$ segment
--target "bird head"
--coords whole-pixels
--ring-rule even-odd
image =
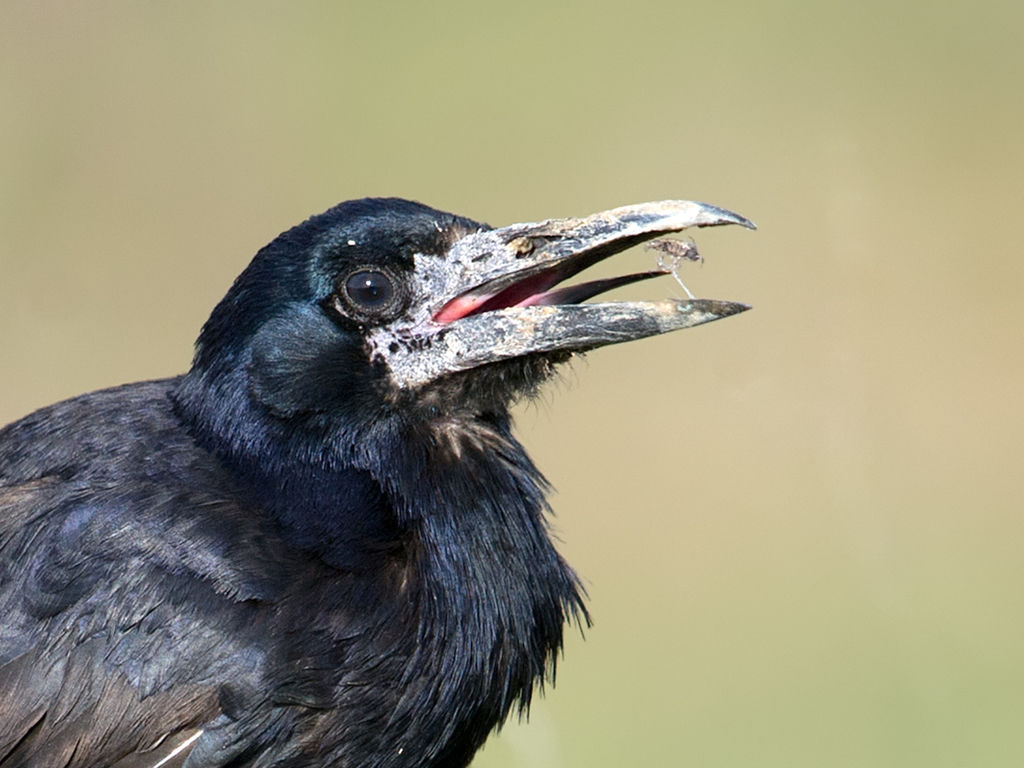
[[[259,252],[203,326],[190,379],[218,392],[226,415],[244,398],[287,433],[303,430],[345,432],[353,445],[396,417],[419,422],[464,415],[501,417],[516,396],[534,391],[556,365],[578,352],[710,322],[748,309],[741,303],[703,299],[583,303],[617,286],[669,273],[668,267],[564,287],[563,283],[587,267],[646,240],[688,228],[732,224],[754,227],[746,218],[709,204],[668,201],[627,206],[581,218],[559,219],[494,228],[402,199],[366,199],[343,203],[285,232]],[[235,440],[254,440],[252,433]]]

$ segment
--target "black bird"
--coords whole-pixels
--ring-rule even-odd
[[[0,430],[0,765],[4,768],[322,766],[465,766],[492,730],[552,673],[565,622],[585,617],[578,580],[553,547],[545,524],[545,481],[511,433],[509,404],[534,389],[575,352],[708,322],[747,309],[744,305],[707,299],[582,304],[610,288],[668,272],[663,269],[560,288],[555,286],[596,262],[637,243],[686,227],[751,223],[725,210],[688,201],[627,206],[591,217],[493,228],[398,198],[345,202],[285,232],[258,253],[202,328],[191,371],[180,377],[97,391],[45,408]]]

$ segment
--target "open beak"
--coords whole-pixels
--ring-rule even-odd
[[[697,298],[634,302],[581,303],[612,288],[673,272],[671,267],[563,287],[559,284],[605,258],[660,235],[690,228],[734,224],[755,229],[748,219],[718,207],[690,201],[662,201],[621,207],[582,218],[558,219],[479,231],[460,238],[441,256],[418,255],[411,315],[400,322],[377,330],[371,342],[386,361],[396,382],[403,387],[416,387],[444,375],[528,354],[585,350],[695,326],[747,310],[747,304]]]

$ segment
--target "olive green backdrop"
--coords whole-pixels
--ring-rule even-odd
[[[343,199],[368,195],[403,195],[499,225],[670,197],[704,200],[736,209],[761,225],[756,234],[733,228],[695,233],[707,263],[683,267],[687,283],[699,295],[750,302],[755,310],[717,324],[592,354],[519,414],[520,435],[558,490],[553,499],[563,551],[587,580],[595,622],[584,641],[571,631],[556,688],[535,706],[528,725],[512,723],[479,754],[477,768],[572,766],[947,767],[1024,765],[1024,525],[1021,459],[1024,428],[1024,265],[1018,244],[1024,192],[1024,5],[1018,2],[519,2],[511,3],[3,3],[0,11],[0,422],[84,390],[181,372],[201,321],[257,248],[294,223]],[[654,256],[639,249],[595,270],[607,274],[650,267]],[[669,278],[622,291],[623,296],[659,297],[680,292]]]

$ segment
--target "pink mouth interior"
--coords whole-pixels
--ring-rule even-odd
[[[487,292],[481,288],[464,293],[447,303],[433,318],[438,324],[446,324],[469,316],[511,307],[546,306],[561,304],[577,304],[601,293],[620,286],[669,273],[666,269],[592,281],[551,291],[555,285],[577,273],[584,265],[564,263],[525,278],[495,292]]]
[[[557,266],[525,278],[494,293],[471,291],[457,297],[445,305],[434,317],[435,322],[445,324],[468,316],[498,309],[543,303],[547,290],[569,276],[564,270]]]

